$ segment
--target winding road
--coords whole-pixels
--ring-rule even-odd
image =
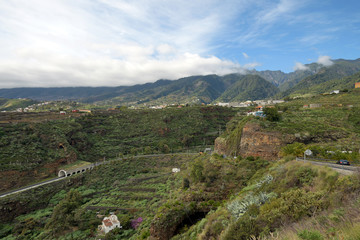
[[[86,172],[81,170],[95,167],[104,164],[110,163],[116,161],[125,160],[130,158],[151,157],[156,157],[170,155],[178,154],[189,155],[194,155],[199,153],[174,153],[170,154],[163,154],[143,155],[139,155],[130,157],[126,157],[107,161],[92,163],[94,164],[83,166],[82,168],[69,170],[65,171],[67,172],[71,172],[70,176],[74,174],[78,174]],[[0,194],[0,198],[1,198],[14,194],[18,193],[44,185],[59,181],[66,179],[69,175],[65,174],[60,174],[60,172],[65,170],[60,170],[59,172],[59,176],[42,182],[33,184],[17,189],[7,192]]]
[[[337,164],[335,163],[317,162],[318,161],[305,160],[302,158],[298,158],[297,156],[296,161],[298,161],[307,162],[316,165],[327,166],[344,175],[351,175],[357,172],[359,172],[360,174],[360,167],[344,165]]]

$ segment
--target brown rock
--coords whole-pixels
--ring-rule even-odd
[[[242,157],[252,156],[259,157],[270,160],[278,159],[278,154],[282,146],[286,144],[283,140],[282,134],[278,132],[267,132],[262,130],[259,124],[249,123],[243,127],[240,145],[240,153]]]
[[[235,153],[244,157],[252,156],[270,160],[274,160],[278,158],[278,154],[282,147],[289,143],[291,143],[295,140],[294,136],[277,132],[273,132],[262,129],[260,125],[256,123],[247,123],[243,128],[241,132],[241,136],[240,143],[236,146],[232,146],[232,149],[230,149],[229,144],[225,139],[220,137],[215,140],[215,152],[222,154],[230,155]]]

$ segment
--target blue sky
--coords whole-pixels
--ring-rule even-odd
[[[221,75],[234,72],[245,73],[246,69],[294,71],[307,69],[304,64],[318,62],[326,66],[331,65],[331,59],[355,59],[360,57],[360,2],[347,0],[341,1],[329,0],[325,1],[307,0],[236,0],[195,0],[189,1],[167,0],[133,0],[129,1],[115,0],[9,0],[0,2],[0,88],[21,87],[104,86],[130,85],[155,81],[159,79],[175,79],[192,75],[217,74]]]

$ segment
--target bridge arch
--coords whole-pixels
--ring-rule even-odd
[[[61,177],[59,178],[63,177],[67,177],[68,175],[66,171],[64,170],[60,170],[58,173],[58,177]]]

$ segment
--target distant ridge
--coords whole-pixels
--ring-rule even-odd
[[[261,98],[268,97],[278,92],[276,87],[259,76],[251,75],[230,74],[223,76],[212,75],[202,76],[192,76],[172,81],[168,80],[159,80],[154,83],[148,83],[125,87],[76,87],[54,88],[26,88],[0,89],[0,96],[7,98],[28,98],[36,100],[75,100],[83,102],[92,103],[96,102],[106,104],[118,105],[151,103],[155,104],[188,103],[196,102],[201,103],[210,103],[216,100],[229,89],[236,89],[236,93],[232,91],[226,94],[234,100],[255,100]]]
[[[99,105],[152,105],[190,103],[209,103],[223,101],[234,101],[255,100],[269,98],[282,98],[286,96],[300,95],[307,93],[320,93],[326,90],[331,90],[334,86],[350,88],[349,83],[344,85],[343,81],[351,81],[346,78],[360,71],[360,59],[350,60],[339,59],[337,60],[332,60],[334,64],[327,67],[317,63],[305,64],[306,69],[288,73],[284,73],[280,71],[260,71],[252,70],[247,72],[247,74],[231,74],[223,76],[213,75],[187,77],[176,80],[170,80],[162,79],[152,83],[140,84],[132,86],[104,87],[68,87],[46,88],[24,88],[0,89],[0,97],[9,99],[20,98],[27,98],[40,101],[61,100],[74,100],[87,103],[95,103]]]

